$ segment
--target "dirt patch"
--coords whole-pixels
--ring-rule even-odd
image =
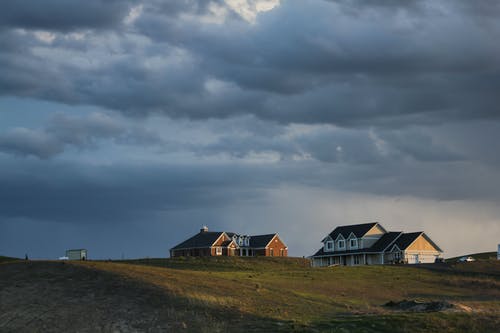
[[[398,302],[390,301],[383,305],[394,310],[413,312],[432,312],[443,311],[453,309],[456,307],[454,304],[444,301],[429,301],[427,302],[415,300],[403,300]]]

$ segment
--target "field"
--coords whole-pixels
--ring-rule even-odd
[[[75,262],[25,261],[0,263],[0,331],[81,331],[224,332],[496,332],[500,324],[500,261],[485,261],[413,266],[376,266],[311,268],[306,260],[293,258],[187,258],[183,259],[150,259],[114,262],[100,261]],[[454,306],[446,311],[426,312],[404,311],[384,306],[389,301],[397,302],[406,299],[425,301],[446,301]]]

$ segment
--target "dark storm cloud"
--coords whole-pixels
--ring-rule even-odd
[[[396,130],[383,133],[381,137],[389,144],[400,152],[405,154],[418,161],[427,162],[442,162],[466,160],[466,157],[458,153],[453,152],[433,141],[432,138],[414,129],[408,129],[404,131],[400,131]]]
[[[496,1],[286,0],[272,10],[253,16],[224,1],[13,1],[0,3],[0,227],[0,244],[25,251],[16,244],[25,226],[33,236],[23,244],[37,243],[42,252],[46,242],[59,241],[59,248],[69,247],[74,239],[96,245],[103,254],[117,244],[139,254],[146,255],[153,237],[163,250],[189,234],[205,223],[231,228],[238,224],[255,232],[278,226],[289,233],[291,243],[302,244],[304,239],[294,230],[305,230],[321,213],[325,203],[293,201],[287,190],[336,192],[341,199],[357,192],[362,197],[350,203],[371,221],[373,212],[362,208],[376,197],[389,197],[388,201],[409,197],[432,201],[461,199],[471,207],[477,202],[500,201],[500,159],[495,143],[499,141],[500,69],[500,6]],[[276,210],[290,211],[290,206],[306,212],[303,216],[269,222]],[[275,207],[270,193],[282,192],[282,208]],[[338,220],[344,219],[344,208],[339,206]],[[416,203],[416,212],[422,210],[422,203]],[[393,211],[384,207],[382,215]]]
[[[272,132],[262,132],[254,133],[240,129],[243,134],[231,133],[222,136],[215,142],[202,145],[188,146],[183,147],[202,155],[214,155],[218,153],[225,153],[237,158],[243,158],[255,153],[276,153],[278,158],[284,161],[307,159],[328,163],[333,163],[353,166],[366,164],[383,168],[389,163],[402,163],[407,159],[422,162],[451,162],[466,161],[470,152],[452,148],[433,137],[430,133],[419,128],[393,129],[373,129],[368,130],[337,128],[330,126],[309,126],[302,130],[290,127]]]
[[[248,164],[230,163],[209,165],[148,163],[100,165],[72,162],[27,160],[21,165],[17,160],[0,156],[4,168],[0,176],[0,219],[24,218],[36,220],[76,223],[119,224],[127,222],[150,221],[163,212],[210,210],[221,213],[227,208],[242,203],[263,204],[267,202],[266,191],[279,188],[281,184],[329,189],[333,188],[339,191],[366,193],[391,196],[414,196],[442,200],[496,200],[500,199],[498,169],[484,168],[478,174],[476,164],[469,162],[442,161],[438,168],[427,162],[404,161],[397,163],[389,160],[381,161],[379,165],[359,163],[355,164],[338,163],[327,167],[322,163],[307,161],[299,163]]]
[[[101,113],[93,113],[85,117],[73,117],[62,114],[55,114],[45,128],[37,129],[15,128],[0,134],[0,152],[24,156],[34,156],[42,159],[46,159],[62,153],[66,147],[70,146],[82,149],[92,148],[98,145],[98,140],[110,139],[119,144],[136,145],[161,145],[162,141],[158,135],[139,126],[134,126]]]
[[[0,93],[80,104],[97,105],[137,115],[159,111],[173,117],[201,119],[247,114],[284,123],[329,123],[344,126],[398,126],[416,123],[424,124],[463,119],[498,117],[500,78],[499,46],[500,22],[488,19],[486,2],[447,1],[439,3],[425,1],[400,4],[393,1],[358,2],[304,1],[285,1],[271,11],[258,15],[255,25],[236,18],[234,10],[226,8],[225,24],[205,22],[202,17],[213,15],[210,5],[225,6],[222,2],[187,1],[183,2],[144,2],[136,19],[129,25],[120,25],[102,35],[88,34],[79,40],[71,40],[58,32],[51,43],[38,40],[29,34],[19,35],[18,43],[32,45],[20,51],[13,47],[0,53],[0,63],[4,69],[0,84]],[[208,82],[215,81],[224,83],[216,89],[210,89]],[[468,7],[477,7],[477,11],[467,11]],[[82,63],[67,61],[81,58]],[[486,16],[484,21],[477,19],[482,15]]]
[[[84,1],[70,0],[48,0],[44,1],[30,0],[6,0],[1,2],[0,7],[0,26],[7,27],[30,29],[40,29],[60,31],[67,31],[77,29],[94,29],[115,27],[120,24],[123,19],[128,13],[131,5],[134,1],[108,0],[88,0]]]
[[[27,156],[32,155],[44,159],[51,157],[64,151],[63,145],[55,138],[45,133],[24,128],[17,128],[0,135],[0,152],[10,153],[16,155]]]
[[[108,223],[112,224],[138,220],[143,215],[151,216],[163,211],[207,208],[211,206],[220,208],[238,201],[257,200],[256,194],[259,188],[265,188],[269,182],[269,176],[259,172],[259,167],[254,168],[255,176],[249,176],[249,170],[245,167],[234,168],[230,166],[224,167],[219,166],[159,165],[150,164],[149,166],[124,164],[120,167],[116,166],[95,166],[56,162],[26,162],[20,167],[13,160],[3,159],[4,165],[10,165],[0,176],[0,218],[24,218],[72,223]],[[252,182],[252,187],[245,188]]]

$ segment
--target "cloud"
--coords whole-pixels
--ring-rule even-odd
[[[188,1],[168,4],[162,2],[134,3],[134,9],[142,8],[127,25],[113,25],[104,32],[85,31],[78,33],[53,30],[49,36],[38,30],[11,30],[2,32],[10,47],[0,52],[0,64],[4,70],[0,83],[0,93],[76,104],[95,105],[137,116],[158,113],[177,118],[202,119],[249,115],[282,123],[331,124],[347,127],[366,126],[405,126],[413,124],[439,124],[445,121],[454,120],[497,118],[498,92],[499,46],[500,24],[494,20],[478,21],[478,15],[486,15],[485,4],[477,5],[477,11],[466,11],[465,7],[476,7],[459,1],[447,1],[439,4],[428,1],[399,5],[394,2],[374,2],[286,1],[268,11],[259,12],[251,24],[231,14],[232,7],[222,2]],[[121,18],[133,10],[120,2],[98,3]],[[8,3],[22,12],[28,7]],[[204,19],[208,17],[222,17],[222,21]],[[226,14],[221,14],[215,7],[224,9]],[[34,23],[33,29],[45,29]],[[114,5],[128,9],[115,10]]]
[[[428,219],[437,223],[439,219],[456,219],[455,210],[463,203],[472,213],[466,218],[475,222],[476,206],[499,201],[500,160],[494,146],[499,139],[500,27],[496,2],[438,1],[4,1],[0,6],[0,224],[64,226],[64,238],[84,229],[107,230],[108,235],[123,226],[123,238],[140,235],[140,230],[154,230],[171,241],[188,235],[205,222],[231,231],[252,227],[255,232],[279,223],[279,230],[294,230],[286,236],[294,247],[302,246],[295,236],[343,221],[341,210],[350,222],[364,218],[418,221],[420,212],[429,208],[441,211]],[[402,207],[398,219],[392,215],[391,202],[410,197],[414,205]],[[481,219],[482,227],[496,222],[495,213]],[[321,200],[341,202],[331,209]],[[363,213],[353,214],[342,209],[345,205]],[[144,231],[144,239],[162,237]]]
[[[160,137],[141,127],[128,124],[122,119],[118,117],[114,117],[101,113],[96,112],[84,117],[73,117],[60,113],[56,113],[45,128],[39,129],[17,128],[12,129],[4,133],[0,133],[0,152],[11,153],[17,155],[27,156],[31,155],[43,159],[47,159],[59,154],[63,153],[66,147],[70,146],[82,149],[87,149],[95,147],[99,140],[110,139],[119,144],[138,145],[157,145],[162,143]]]
[[[27,29],[42,29],[56,31],[68,31],[78,29],[92,29],[111,28],[121,24],[124,16],[128,14],[132,1],[119,1],[89,0],[84,2],[71,0],[50,0],[42,2],[34,0],[26,0],[22,1],[10,0],[4,0],[0,6],[0,26]]]
[[[63,151],[63,146],[57,139],[46,133],[41,132],[24,128],[16,128],[7,133],[0,135],[0,151],[20,155],[33,155],[42,158],[48,158]]]
[[[320,240],[337,225],[377,220],[391,230],[419,231],[424,230],[451,256],[469,252],[494,250],[498,233],[498,207],[494,204],[466,201],[450,201],[446,202],[402,196],[396,198],[369,194],[357,194],[300,186],[258,187],[233,168],[222,169],[190,168],[134,168],[84,168],[53,164],[44,168],[34,165],[37,174],[25,172],[31,169],[26,166],[21,170],[0,175],[1,186],[0,191],[0,225],[3,231],[0,235],[2,253],[22,255],[28,251],[31,257],[56,257],[61,251],[78,245],[90,249],[93,258],[119,258],[123,251],[127,257],[165,256],[169,248],[197,231],[201,225],[208,224],[212,230],[225,230],[249,233],[279,232],[290,248],[292,256],[306,256],[312,254],[320,245]],[[219,177],[218,186],[213,188],[214,177]],[[490,230],[487,237],[480,230]],[[22,235],[17,231],[26,230]],[[212,190],[208,194],[207,185]],[[15,182],[5,180],[14,178]]]

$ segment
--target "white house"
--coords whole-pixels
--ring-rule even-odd
[[[312,256],[313,266],[379,264],[398,263],[414,264],[421,263],[434,263],[436,259],[442,255],[443,251],[423,232],[414,232],[410,233],[398,232],[389,232],[377,222],[370,223],[340,226],[336,228],[322,240],[323,246]]]

